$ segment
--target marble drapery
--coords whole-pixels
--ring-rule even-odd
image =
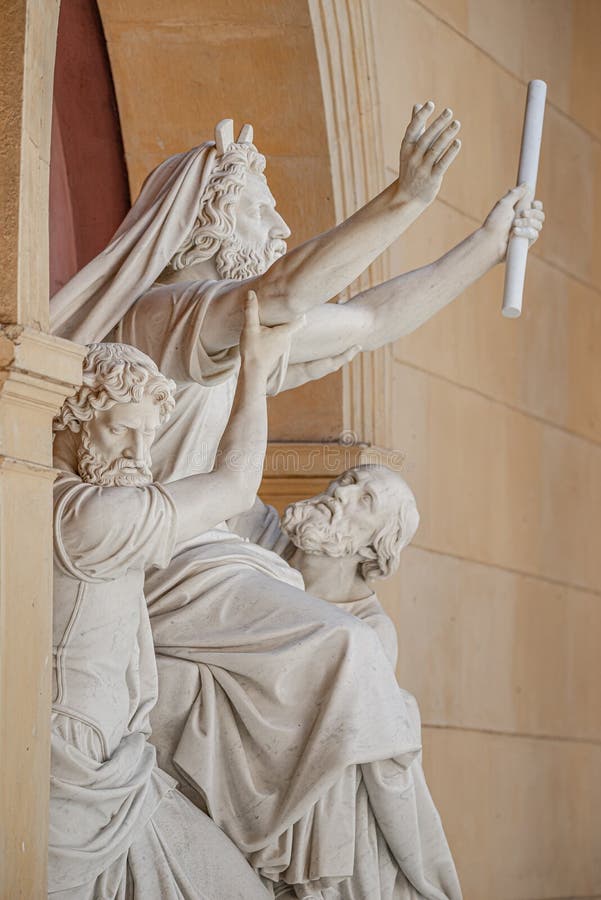
[[[266,878],[294,883],[298,897],[333,891],[352,899],[361,897],[359,885],[382,881],[380,845],[386,846],[393,873],[390,900],[410,897],[413,890],[432,900],[461,897],[452,859],[418,762],[420,749],[419,719],[413,699],[399,689],[381,644],[371,628],[302,591],[298,578],[276,555],[234,535],[225,525],[177,549],[164,573],[151,572],[145,586],[159,663],[160,697],[153,724],[161,762],[184,780],[187,793],[209,812]],[[53,320],[60,334],[81,340],[101,339],[118,322],[111,335],[148,353],[164,373],[178,382],[175,416],[160,432],[154,451],[154,475],[160,482],[210,469],[231,407],[237,367],[236,349],[209,355],[202,346],[202,322],[209,304],[217,303],[226,283],[151,284],[188,233],[211,160],[212,144],[165,162],[147,181],[140,197],[113,242],[54,298]]]
[[[157,679],[152,638],[143,591],[144,567],[166,565],[174,548],[175,514],[170,499],[158,486],[103,488],[83,483],[76,475],[63,473],[55,484],[55,533],[54,644],[49,867],[49,896],[61,900],[126,900],[136,895],[153,900],[212,900],[220,896],[261,899],[268,895],[234,846],[213,823],[176,790],[176,781],[157,767],[155,749],[148,741],[151,710],[157,698]]]

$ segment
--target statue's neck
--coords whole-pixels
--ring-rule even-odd
[[[221,280],[214,263],[213,258],[210,259],[204,260],[179,270],[174,270],[170,267],[166,267],[157,279],[158,283],[168,284],[195,281],[216,280]]]
[[[354,557],[335,558],[322,555],[307,554],[297,548],[288,560],[290,565],[300,571],[303,576],[306,591],[316,597],[332,602],[345,602],[362,599],[370,595],[372,590],[362,577],[358,569],[358,559]]]

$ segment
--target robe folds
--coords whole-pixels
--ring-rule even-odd
[[[150,900],[220,900],[227,897],[262,900],[269,895],[237,849],[213,823],[176,790],[176,781],[156,766],[156,749],[149,743],[150,725],[149,716],[157,696],[157,679],[151,631],[143,591],[144,568],[168,563],[175,541],[175,511],[168,496],[156,485],[140,488],[103,488],[83,483],[76,475],[63,473],[55,485],[55,567],[53,637],[54,644],[49,853],[49,896],[56,900],[129,900],[135,896]]]
[[[360,898],[356,884],[386,880],[381,900],[400,900],[417,894],[433,900],[456,900],[462,895],[440,820],[423,779],[419,715],[414,699],[398,687],[392,666],[374,630],[351,615],[309,595],[303,589],[302,578],[275,553],[235,534],[225,524],[176,548],[167,568],[149,572],[144,585],[159,668],[159,701],[152,714],[153,738],[161,767],[180,780],[182,790],[226,832],[264,879],[293,885],[297,896]],[[236,347],[212,357],[203,347],[203,321],[211,304],[219,304],[223,281],[153,287],[128,310],[112,337],[137,346],[153,358],[163,373],[177,382],[175,415],[160,431],[152,451],[154,477],[163,483],[197,472],[210,471],[231,409],[238,364]],[[387,857],[394,877],[385,876]]]
[[[369,626],[305,593],[298,578],[275,554],[237,536],[224,525],[175,550],[166,568],[149,572],[145,586],[156,648],[160,683],[159,703],[152,716],[160,763],[180,780],[185,792],[224,829],[278,894],[323,900],[459,900],[461,894],[451,855],[421,770],[419,720],[415,701],[399,689],[381,644]],[[228,282],[188,282],[166,286],[153,283],[189,235],[198,214],[198,204],[216,163],[215,144],[209,142],[166,160],[147,179],[128,216],[108,246],[51,299],[51,320],[54,333],[81,343],[110,339],[132,344],[151,356],[165,375],[177,381],[176,408],[153,449],[153,476],[161,483],[193,473],[210,471],[231,407],[239,358],[235,346],[210,355],[202,344],[206,311],[215,311]],[[237,896],[225,888],[214,897],[225,900]],[[173,795],[173,791],[159,804],[158,815]]]

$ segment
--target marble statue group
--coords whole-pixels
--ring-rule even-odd
[[[504,257],[511,233],[536,240],[545,218],[540,202],[526,203],[524,185],[508,191],[476,231],[436,262],[365,291],[343,304],[329,304],[430,205],[459,149],[459,125],[448,108],[432,119],[434,104],[416,105],[401,145],[399,177],[346,221],[286,253],[287,226],[276,208],[249,125],[235,139],[231,119],[218,124],[214,139],[164,161],[147,179],[130,212],[108,246],[51,299],[53,332],[88,346],[81,387],[65,403],[54,423],[55,500],[54,677],[48,895],[57,900],[258,900],[271,897],[322,900],[460,900],[461,890],[450,851],[421,766],[420,718],[415,699],[396,684],[396,631],[376,598],[374,581],[393,573],[420,523],[415,497],[399,473],[381,466],[359,466],[336,478],[324,493],[289,506],[282,518],[257,498],[267,440],[266,397],[335,371],[360,351],[375,349],[416,329]]]

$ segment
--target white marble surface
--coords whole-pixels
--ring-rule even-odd
[[[458,124],[446,110],[430,124],[432,103],[416,107],[401,148],[399,178],[345,223],[286,253],[287,227],[277,211],[248,127],[234,144],[228,124],[220,123],[216,140],[165,161],[145,182],[142,192],[111,244],[52,299],[52,321],[56,333],[84,343],[105,338],[131,344],[148,354],[177,388],[171,421],[158,424],[152,456],[152,474],[179,511],[175,549],[165,568],[148,571],[145,588],[157,657],[160,690],[152,721],[161,766],[181,779],[182,789],[220,825],[264,879],[290,883],[298,896],[365,898],[377,870],[382,900],[420,895],[436,900],[461,896],[453,865],[421,772],[419,718],[415,701],[399,689],[382,644],[368,624],[303,590],[301,576],[276,554],[234,534],[221,521],[251,505],[260,471],[252,462],[251,444],[260,460],[266,436],[263,401],[252,387],[260,356],[244,372],[239,349],[249,286],[257,290],[259,322],[268,327],[305,317],[261,372],[263,389],[282,390],[337,368],[360,349],[372,349],[418,327],[503,257],[522,191],[516,188],[496,205],[484,224],[439,261],[367,291],[343,305],[323,304],[346,287],[429,206],[458,150]],[[216,477],[193,511],[185,501],[189,480],[210,474]],[[520,224],[534,241],[543,222],[542,209],[521,215]],[[57,443],[58,465],[74,447],[67,436]],[[245,446],[237,463],[231,454]]]
[[[82,389],[66,402],[55,424],[58,433],[55,461],[63,470],[54,487],[55,557],[53,624],[53,684],[49,870],[49,896],[68,900],[109,900],[135,895],[154,900],[215,897],[260,898],[269,896],[256,875],[222,832],[176,790],[176,781],[157,767],[155,749],[148,741],[151,711],[157,699],[158,685],[152,637],[143,588],[145,568],[168,566],[178,534],[177,507],[165,489],[151,482],[148,453],[154,430],[171,412],[173,387],[139,351],[117,345],[97,345],[88,357]]]

